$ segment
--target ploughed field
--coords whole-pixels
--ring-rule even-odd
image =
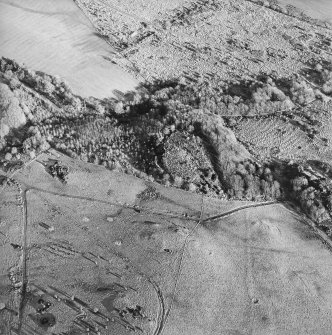
[[[0,44],[1,56],[9,57],[34,69],[59,76],[68,81],[75,93],[85,97],[92,96],[99,98],[111,97],[114,89],[123,91],[132,90],[136,87],[137,81],[126,72],[110,61],[114,51],[109,45],[96,34],[93,26],[72,0],[28,0],[23,2],[15,0],[0,0]]]
[[[6,180],[2,176],[3,184],[0,190],[0,252],[1,300],[7,307],[0,311],[0,333],[11,334],[88,334],[87,328],[93,334],[126,334],[131,333],[175,335],[236,334],[329,334],[332,327],[332,261],[331,252],[305,220],[279,202],[223,201],[161,186],[91,164],[73,160],[52,150],[39,156]],[[47,168],[55,159],[69,168],[66,184],[52,176]]]

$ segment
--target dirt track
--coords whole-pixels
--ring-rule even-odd
[[[60,76],[69,82],[75,93],[85,96],[93,96],[102,98],[111,96],[114,89],[122,91],[131,90],[139,83],[118,66],[103,57],[111,57],[113,51],[110,46],[95,34],[94,28],[72,0],[28,0],[23,2],[15,0],[0,0],[0,44],[1,56],[12,58],[21,63],[26,64],[29,68]]]

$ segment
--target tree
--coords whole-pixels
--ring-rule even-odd
[[[332,212],[332,193],[328,195],[325,200],[326,202],[326,206],[329,211]]]
[[[26,118],[24,113],[20,105],[18,100],[8,86],[4,84],[0,83],[0,123],[6,125],[9,129],[14,128],[20,127],[26,123]],[[4,132],[7,128],[3,127],[2,131]]]
[[[308,185],[308,181],[306,177],[302,176],[299,176],[297,177],[291,181],[292,187],[293,185],[293,190],[294,192],[298,192],[307,187]]]
[[[230,182],[231,186],[230,195],[235,197],[236,198],[240,199],[243,197],[244,187],[244,181],[241,176],[237,174],[233,174],[230,178]]]
[[[250,200],[254,198],[256,192],[254,182],[254,176],[250,174],[249,174],[244,177],[244,184],[245,194],[244,194],[246,198]]]

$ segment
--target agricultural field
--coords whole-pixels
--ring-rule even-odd
[[[127,22],[115,17],[114,19],[104,14],[111,11],[112,15],[123,14],[123,7],[128,3],[127,20],[136,7],[131,5],[131,1],[122,1],[120,8],[111,1],[79,1],[78,5],[84,10],[94,23],[99,31],[103,32],[118,49],[123,50],[121,54],[134,64],[145,79],[168,79],[183,75],[195,80],[196,75],[203,76],[207,81],[250,78],[262,72],[276,72],[281,76],[299,72],[311,58],[317,59],[326,57],[325,50],[319,47],[329,35],[329,29],[312,23],[294,19],[294,17],[272,10],[268,7],[260,6],[253,2],[242,0],[235,3],[227,0],[219,1],[207,1],[179,3],[177,8],[163,13],[163,18],[157,20],[153,19],[149,20],[150,16],[154,18],[156,7],[149,1],[143,1],[146,6],[140,6],[140,11],[135,11],[135,15],[143,15],[143,10],[147,19],[146,27],[133,27],[126,33],[121,29],[121,38],[113,39],[113,26]],[[138,18],[130,16],[130,21],[140,25]],[[162,13],[163,8],[157,7]],[[258,14],[260,19],[256,20]]]
[[[250,327],[254,333],[275,333],[279,334],[302,333],[328,334],[330,328],[331,296],[330,252],[309,225],[304,223],[302,218],[280,204],[215,200],[211,202],[208,198],[169,188],[104,169],[95,165],[76,161],[53,150],[38,156],[6,181],[2,175],[1,198],[1,250],[2,256],[0,266],[3,279],[1,289],[1,302],[6,305],[0,312],[2,334],[106,334],[199,334],[244,333]],[[56,160],[69,169],[65,183],[48,173],[47,164]],[[296,320],[304,315],[306,319],[299,324]]]
[[[0,0],[0,335],[118,335],[131,334],[154,335],[287,335],[304,334],[330,335],[332,327],[332,56],[331,20],[321,10],[328,7],[323,0],[313,9],[309,0],[296,0],[302,10],[283,0],[198,0],[153,1],[149,0],[28,0],[24,2]]]
[[[132,90],[138,85],[138,81],[117,65],[110,62],[109,58],[115,51],[95,34],[94,28],[90,22],[71,0],[29,0],[24,2],[16,0],[0,0],[0,20],[1,24],[0,45],[0,56],[13,58],[31,68],[51,74],[59,76],[67,81],[76,93],[85,97],[94,96],[100,98],[107,98],[113,96],[113,90],[117,89],[123,91]]]

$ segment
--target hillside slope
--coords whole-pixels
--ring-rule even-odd
[[[135,330],[147,334],[181,335],[198,334],[305,334],[330,334],[332,294],[331,293],[332,263],[331,253],[309,226],[303,223],[301,218],[280,204],[263,203],[212,201],[205,197],[163,187],[151,182],[146,183],[134,177],[108,171],[98,166],[76,161],[53,151],[40,155],[1,186],[1,255],[1,272],[4,276],[0,294],[7,308],[0,313],[2,332],[18,329],[21,334],[49,334],[53,333],[82,334],[87,327],[103,334],[126,334]],[[55,159],[70,170],[65,184],[48,173],[48,167]],[[44,308],[43,319],[37,312],[38,308]],[[22,287],[21,299],[15,292]]]
[[[91,96],[102,98],[113,96],[113,90],[117,89],[123,91],[132,90],[138,85],[138,81],[109,60],[114,50],[94,32],[94,29],[90,22],[77,7],[72,0],[29,0],[24,2],[16,0],[0,0],[0,27],[1,31],[0,38],[0,56],[12,58],[21,63],[36,70],[59,76],[65,79],[77,94],[87,97]]]

